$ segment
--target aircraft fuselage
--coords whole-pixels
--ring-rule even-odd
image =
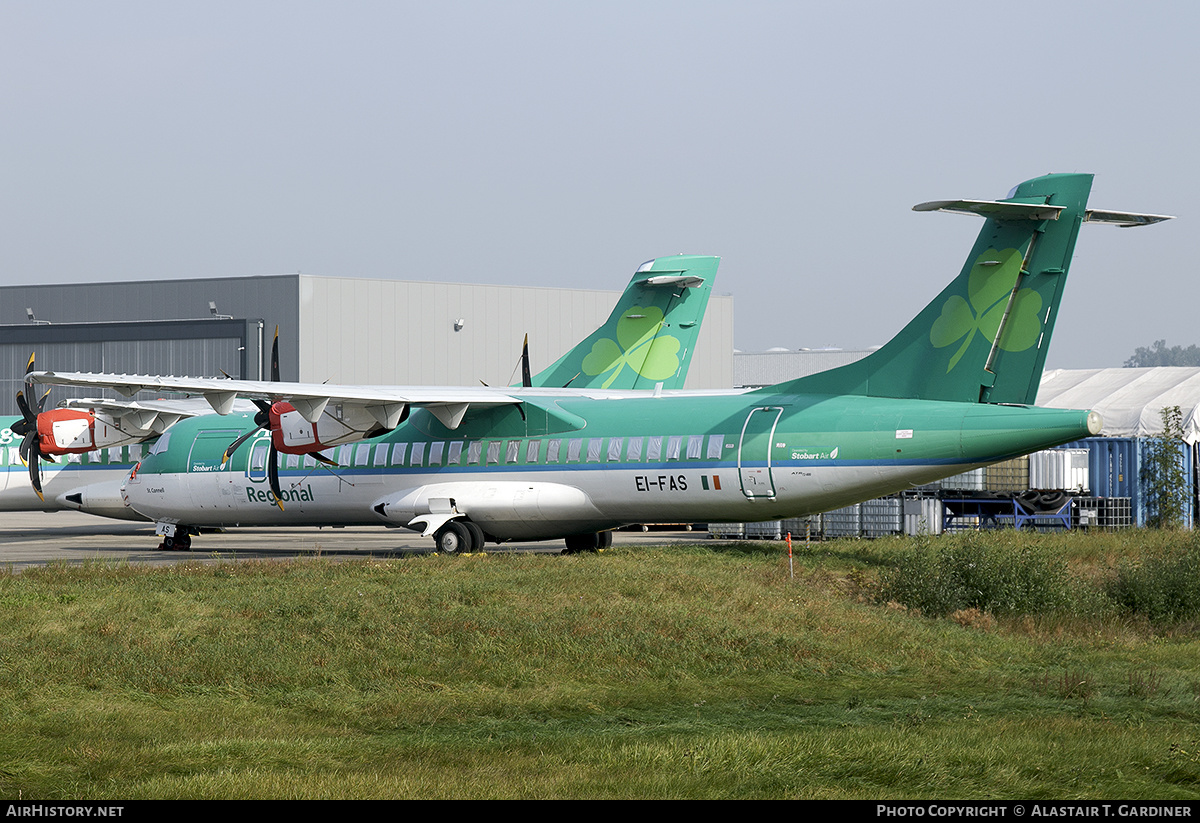
[[[280,455],[281,511],[266,483],[267,433],[250,442],[222,466],[223,448],[252,425],[250,415],[208,416],[175,424],[167,444],[147,457],[123,489],[131,508],[152,520],[198,526],[409,524],[414,519],[448,512],[475,521],[491,539],[548,539],[636,523],[770,520],[814,513],[906,489],[979,466],[1094,434],[1100,428],[1097,416],[1088,412],[952,402],[751,392],[733,396],[539,400],[476,418],[451,432],[424,411],[386,435],[328,451],[341,467],[329,470],[307,456]]]

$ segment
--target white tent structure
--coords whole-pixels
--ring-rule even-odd
[[[1038,405],[1053,408],[1087,409],[1097,411],[1103,418],[1102,435],[1113,437],[1153,437],[1162,433],[1161,409],[1178,405],[1182,413],[1183,437],[1190,446],[1200,442],[1200,368],[1186,367],[1154,367],[1150,368],[1116,368],[1073,370],[1049,370],[1044,373],[1038,393]]]

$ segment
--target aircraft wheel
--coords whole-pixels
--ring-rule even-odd
[[[573,554],[583,552],[594,552],[611,545],[612,535],[611,531],[593,533],[578,535],[570,535],[565,538],[566,548],[565,554]]]
[[[448,522],[434,534],[435,542],[438,552],[452,554],[470,550],[472,539],[467,527],[462,521],[453,520]]]
[[[470,521],[461,521],[466,528],[471,538],[468,551],[477,552],[484,550],[485,541],[485,537],[480,527],[476,524]]]
[[[189,533],[177,529],[175,536],[164,536],[163,540],[159,548],[168,551],[190,551],[191,537]]]

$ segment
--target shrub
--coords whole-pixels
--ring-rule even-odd
[[[1065,560],[1050,555],[1040,544],[1014,532],[979,533],[971,532],[962,535],[946,536],[939,540],[918,540],[915,551],[901,558],[894,568],[883,575],[879,599],[885,602],[895,601],[933,616],[944,616],[960,610],[976,609],[996,615],[1051,613],[1070,609],[1072,600]]]
[[[1122,608],[1131,614],[1143,616],[1153,622],[1174,622],[1200,618],[1200,547],[1197,536],[1193,536],[1182,548],[1142,560],[1125,560],[1120,563],[1115,576],[1108,585],[1108,594]]]

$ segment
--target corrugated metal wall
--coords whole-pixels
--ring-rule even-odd
[[[527,332],[534,372],[546,367],[602,323],[615,305],[623,279],[610,291],[388,281],[294,275],[119,283],[0,287],[0,413],[16,414],[15,399],[30,352],[36,350],[39,369],[220,376],[221,371],[241,375],[240,340],[219,329],[208,308],[211,300],[221,316],[263,320],[264,351],[269,352],[274,327],[279,326],[281,371],[283,380],[361,384],[496,385],[509,385]],[[712,296],[687,381],[687,388],[729,388],[732,384],[733,298]],[[190,339],[141,339],[128,328],[96,332],[90,336],[66,324],[127,323],[189,319],[197,324]],[[55,389],[54,400],[98,394]],[[256,379],[260,359],[256,356],[244,375]],[[32,309],[40,324],[29,322],[26,309]],[[454,331],[455,320],[464,319],[462,331]]]
[[[615,306],[619,291],[579,290],[304,277],[300,281],[301,364],[304,381],[322,382],[427,385],[507,385],[520,379],[517,367],[524,335],[529,334],[530,357],[534,374],[547,366],[601,325]],[[732,381],[732,297],[711,297],[689,373],[687,388],[728,388]]]

